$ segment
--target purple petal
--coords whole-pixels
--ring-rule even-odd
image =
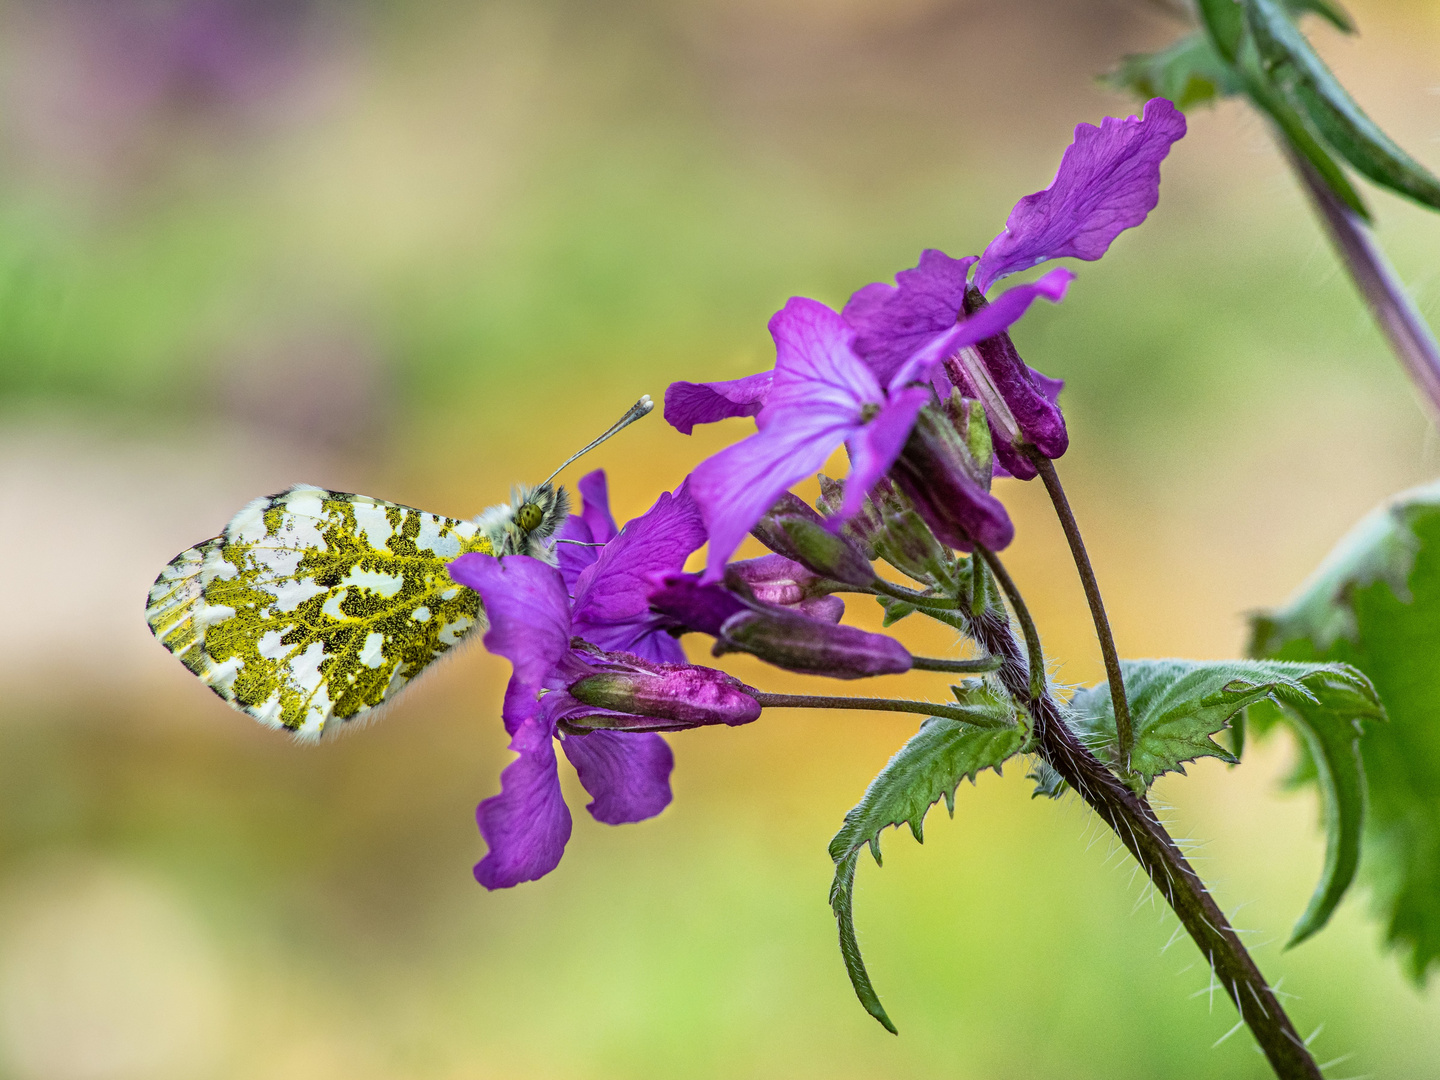
[[[1186,130],[1186,119],[1167,99],[1155,97],[1146,103],[1142,118],[1105,118],[1099,128],[1083,123],[1076,127],[1074,140],[1065,152],[1054,180],[1045,190],[1022,198],[1011,211],[1004,231],[985,249],[977,268],[976,286],[983,292],[997,279],[1049,259],[1068,256],[1086,260],[1098,260],[1121,231],[1140,224],[1158,203],[1161,161]]]
[[[730,563],[726,571],[726,580],[740,582],[751,591],[757,600],[781,606],[797,605],[811,596],[823,595],[828,580],[801,564],[781,554],[771,555]]]
[[[739,379],[709,383],[673,382],[665,391],[664,418],[683,434],[691,434],[696,424],[713,422],[730,417],[754,416],[762,410],[771,387],[773,371],[766,371]]]
[[[590,546],[594,542],[591,530],[580,515],[568,515],[555,535],[556,541],[554,549],[561,575],[568,593],[573,595],[580,575],[598,558],[599,548]]]
[[[705,580],[718,581],[723,575],[725,563],[783,492],[818,471],[836,448],[860,425],[853,421],[845,423],[832,416],[795,412],[792,422],[778,422],[766,430],[729,447],[701,463],[691,475],[691,488],[705,520],[710,542]]]
[[[504,888],[542,877],[558,865],[571,831],[571,819],[561,794],[550,724],[542,714],[533,716],[520,725],[512,737],[509,747],[520,755],[501,774],[501,793],[480,803],[476,821],[490,852],[474,867],[475,878],[488,889]]]
[[[873,420],[858,431],[847,441],[852,467],[845,482],[843,503],[831,524],[836,527],[860,511],[866,496],[877,480],[887,472],[902,450],[918,412],[930,398],[932,391],[923,387],[909,387],[892,395],[890,401]]]
[[[843,617],[845,609],[845,603],[839,596],[828,595],[811,598],[802,601],[795,607],[799,612],[813,619],[834,624],[838,624]]]
[[[448,564],[448,572],[455,581],[479,593],[491,626],[483,639],[487,650],[510,660],[514,670],[506,691],[503,713],[507,729],[514,735],[520,723],[538,711],[537,696],[552,668],[568,650],[571,634],[569,599],[560,570],[527,556],[496,557],[477,553],[465,554]]]
[[[776,413],[799,407],[809,412],[828,412],[853,418],[865,404],[881,404],[885,399],[878,380],[853,351],[854,332],[840,316],[818,301],[794,296],[770,319],[769,328],[777,348],[774,382],[764,409],[756,420],[763,430]]]
[[[724,622],[732,616],[747,609],[747,604],[733,593],[719,585],[702,584],[698,574],[672,573],[660,576],[651,586],[650,601],[653,608],[688,629],[717,636]]]
[[[627,524],[623,532],[603,549],[596,563],[580,577],[575,594],[572,632],[603,649],[629,652],[662,662],[682,662],[684,657],[679,645],[665,631],[671,624],[651,614],[649,596],[654,575],[681,570],[688,556],[705,542],[706,535],[699,508],[689,493],[687,481],[674,494],[663,493],[648,512]]]
[[[987,305],[923,347],[900,368],[889,384],[892,390],[910,383],[928,380],[932,367],[962,348],[973,345],[1004,332],[1022,317],[1035,300],[1042,297],[1056,303],[1063,299],[1074,274],[1066,268],[1055,268],[1032,283],[1013,287],[997,297]]]
[[[619,532],[609,506],[607,477],[603,469],[597,469],[581,477],[576,486],[582,497],[582,519],[588,527],[593,541],[604,544],[613,539]]]
[[[894,373],[934,335],[955,326],[962,310],[967,275],[975,257],[953,259],[941,251],[929,248],[922,253],[917,267],[896,274],[896,287],[874,282],[853,294],[841,315],[856,330],[855,352],[866,362],[882,385],[890,385]]]
[[[673,754],[662,736],[645,733],[614,733],[597,731],[563,738],[562,747],[576,770],[583,785],[594,799],[586,807],[595,819],[614,825],[644,820],[659,814],[672,800],[669,777],[673,768]]]

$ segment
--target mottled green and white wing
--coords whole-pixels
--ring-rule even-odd
[[[234,517],[222,535],[181,553],[160,574],[150,592],[147,620],[157,638],[220,697],[269,726],[287,729],[306,739],[316,739],[335,721],[351,721],[387,700],[467,633],[485,623],[477,593],[457,585],[446,572],[446,563],[464,552],[491,552],[491,543],[474,524],[363,496],[298,485],[288,491],[255,500]]]

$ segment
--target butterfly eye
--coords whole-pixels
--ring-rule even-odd
[[[528,502],[521,505],[516,514],[516,523],[527,532],[533,531],[539,527],[544,517],[541,508],[534,503]]]

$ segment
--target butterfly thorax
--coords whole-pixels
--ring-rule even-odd
[[[547,482],[534,487],[518,485],[513,488],[511,503],[490,507],[474,520],[482,535],[488,538],[496,555],[526,555],[554,564],[556,560],[551,539],[569,513],[569,498],[565,489]]]

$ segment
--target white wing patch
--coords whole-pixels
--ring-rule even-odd
[[[147,620],[159,640],[225,701],[270,726],[286,728],[307,739],[318,738],[332,721],[348,721],[381,704],[484,619],[477,594],[454,584],[444,565],[464,552],[491,552],[491,543],[477,525],[362,496],[300,485],[286,492],[253,501],[234,517],[224,534],[179,554],[160,574],[150,592]]]

